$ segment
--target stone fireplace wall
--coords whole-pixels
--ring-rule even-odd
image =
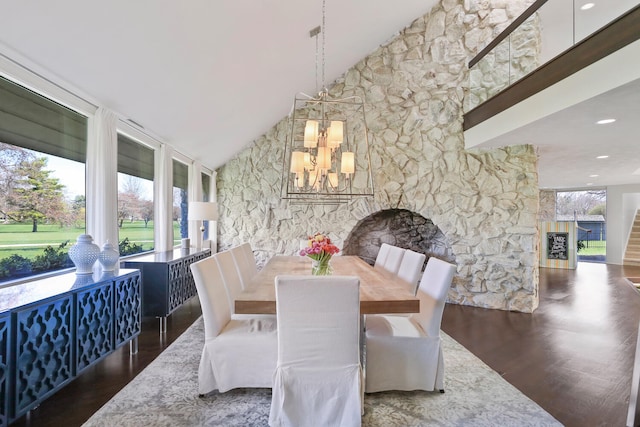
[[[374,265],[381,245],[385,243],[418,252],[426,255],[425,267],[429,257],[433,256],[449,262],[455,263],[455,259],[452,255],[452,250],[445,236],[432,221],[419,214],[403,209],[387,209],[373,214],[358,222],[349,234],[343,248],[343,255],[357,255],[371,265]]]
[[[532,312],[538,305],[538,260],[537,221],[538,215],[537,158],[533,147],[520,145],[492,150],[465,150],[462,130],[463,104],[468,85],[467,62],[496,34],[496,28],[505,26],[526,7],[525,1],[471,0],[444,0],[428,14],[417,19],[403,31],[351,68],[330,89],[330,96],[340,98],[356,93],[365,95],[375,183],[375,198],[359,199],[347,205],[295,205],[279,199],[283,151],[288,129],[288,118],[283,119],[217,172],[217,188],[220,213],[219,240],[221,250],[245,242],[251,243],[261,264],[274,254],[297,254],[300,240],[317,231],[326,232],[341,248],[355,226],[363,219],[377,212],[392,209],[406,209],[431,220],[444,235],[451,250],[450,257],[457,265],[457,273],[448,296],[449,302],[498,309]]]

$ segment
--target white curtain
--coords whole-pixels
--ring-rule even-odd
[[[118,243],[117,210],[117,120],[115,113],[101,106],[90,120],[87,150],[86,169],[86,232],[92,236],[96,244],[101,247],[108,241],[117,247]]]
[[[209,227],[209,239],[211,240],[211,244],[212,254],[217,252],[217,228],[218,223],[221,219],[223,212],[222,207],[218,204],[218,221],[214,221],[210,222]],[[213,202],[217,202],[217,191],[216,182],[217,172],[213,171],[211,175],[210,189],[209,200]]]
[[[155,202],[154,215],[155,252],[162,252],[172,250],[173,246],[173,225],[172,221],[173,191],[173,148],[163,143],[155,153],[155,161],[154,200]]]
[[[189,197],[188,198],[189,202],[198,201],[202,201],[202,177],[201,179],[202,168],[200,162],[194,161],[191,165],[188,180]],[[202,233],[200,231],[200,221],[189,221],[188,228],[188,234],[192,242],[192,246],[198,248],[202,247],[201,241],[202,237]]]

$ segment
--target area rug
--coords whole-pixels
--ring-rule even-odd
[[[83,427],[142,426],[164,427],[193,426],[257,427],[267,426],[271,397],[271,389],[237,389],[222,394],[215,392],[199,398],[197,388],[197,371],[204,339],[203,322],[201,317],[146,368],[87,421]],[[443,333],[443,349],[445,361],[445,393],[433,392],[386,392],[365,395],[365,411],[362,421],[364,427],[455,426],[557,426],[561,424],[452,338]]]

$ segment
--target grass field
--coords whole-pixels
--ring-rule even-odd
[[[43,253],[43,249],[49,245],[56,247],[65,241],[69,241],[67,248],[74,244],[78,235],[85,233],[85,229],[78,227],[61,227],[57,225],[44,224],[38,225],[38,232],[32,232],[32,224],[0,224],[0,260],[15,254],[31,259]],[[135,221],[133,222],[125,222],[119,230],[119,239],[123,240],[127,236],[132,243],[141,244],[144,250],[150,250],[153,246],[153,222],[149,222],[146,228],[143,221]],[[174,236],[179,236],[179,224],[174,221]]]
[[[578,255],[586,256],[595,255],[606,255],[606,241],[592,241],[586,242],[585,240],[585,247],[578,252]]]

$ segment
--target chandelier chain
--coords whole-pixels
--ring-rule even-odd
[[[318,92],[319,83],[318,76],[319,78],[318,69],[319,57],[318,59],[319,51],[318,40],[318,36],[316,33],[315,38],[315,88],[316,95]]]
[[[325,75],[325,48],[326,26],[325,20],[326,12],[326,2],[327,1],[323,0],[322,7],[322,31],[321,29],[322,35],[322,90],[324,90],[326,86]]]

